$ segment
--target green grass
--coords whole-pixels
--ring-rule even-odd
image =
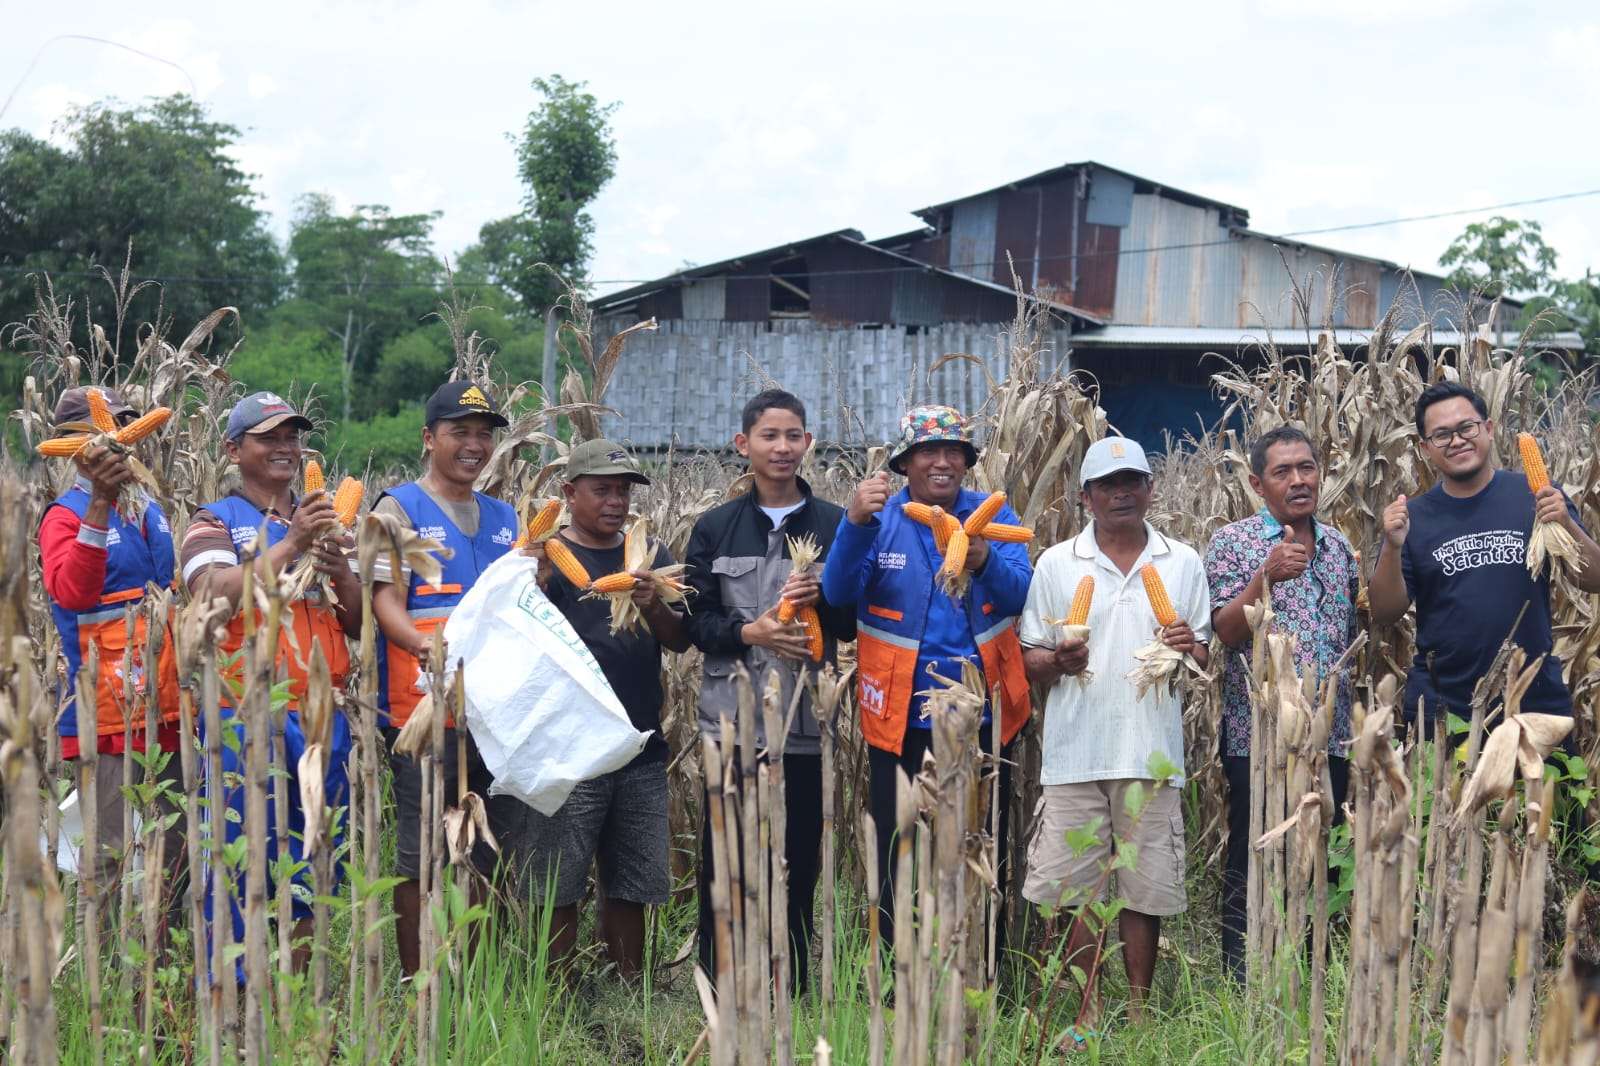
[[[458,939],[469,925],[480,925],[478,946],[456,973],[441,973],[442,1017],[435,1061],[460,1066],[504,1064],[667,1064],[680,1062],[703,1028],[702,1010],[693,983],[694,956],[672,965],[693,932],[696,911],[692,897],[655,910],[651,922],[649,977],[636,986],[622,983],[604,960],[590,916],[580,932],[580,958],[568,980],[552,979],[545,960],[539,907],[509,920],[472,920],[463,901],[456,901]],[[1286,1063],[1306,1061],[1304,1008],[1281,1020],[1270,1007],[1251,1009],[1221,973],[1209,887],[1201,880],[1192,886],[1193,911],[1166,924],[1151,1008],[1142,1025],[1126,1021],[1126,989],[1119,957],[1113,952],[1106,971],[1104,1034],[1072,1060],[1095,1063],[1249,1063],[1279,1059],[1277,1022],[1290,1025]],[[362,1038],[373,1037],[383,1061],[414,1061],[414,994],[398,980],[392,946],[382,1008],[352,1021],[346,995],[348,924],[340,914],[332,940],[332,1003],[313,1005],[308,981],[296,982],[294,1019],[287,1040],[274,1028],[274,1049],[281,1061],[315,1061],[326,1046],[342,1059],[357,1059]],[[860,899],[846,899],[836,921],[839,947],[834,1010],[826,1031],[836,1063],[866,1062],[870,1019],[866,993],[866,936]],[[977,1034],[978,1061],[1032,1063],[1038,1032],[1036,1018],[1046,999],[1041,971],[1054,963],[1011,956],[1000,985],[997,1021]],[[106,966],[107,1062],[136,1061],[138,1044],[137,971],[126,958]],[[204,1057],[185,990],[187,972],[174,966],[164,977],[168,1009],[160,1023],[156,1062],[177,1063]],[[63,1063],[92,1061],[80,960],[67,968],[57,986]],[[793,1028],[796,1062],[809,1062],[823,1024],[814,965],[812,992],[795,1003]],[[1329,976],[1330,1057],[1336,1040],[1343,972],[1336,954]],[[1078,997],[1063,987],[1047,1029],[1057,1035],[1075,1016]],[[893,1035],[893,1008],[886,1012],[886,1030]],[[1043,1062],[1063,1061],[1047,1049]],[[893,974],[884,971],[886,994]]]

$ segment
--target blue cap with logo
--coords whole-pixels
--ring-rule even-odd
[[[230,414],[225,431],[225,440],[234,441],[244,434],[258,434],[267,432],[286,422],[292,422],[305,432],[315,428],[312,422],[293,408],[287,401],[272,392],[262,391],[247,395],[237,403]]]

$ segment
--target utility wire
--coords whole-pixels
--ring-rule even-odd
[[[1274,235],[1245,230],[1247,234],[1271,242],[1297,243],[1293,238],[1369,229],[1600,196],[1599,188],[1482,206],[1411,216],[1293,231]],[[995,261],[948,265],[916,264],[876,268],[853,268],[786,274],[765,273],[716,275],[723,280],[769,280],[773,277],[804,278],[889,275],[937,270],[979,276],[1000,264]],[[1052,262],[1092,260],[1229,245],[1239,238],[1231,236],[1222,239],[1133,248],[1019,258],[1020,262]],[[261,275],[202,276],[198,275],[152,275],[140,279],[161,284],[243,284],[276,282],[284,279]],[[0,265],[0,274],[48,273],[56,277],[97,278],[100,271],[51,271],[36,265]],[[419,281],[367,281],[367,288],[447,290],[449,282]],[[655,278],[639,279],[593,279],[589,285],[639,285],[669,280],[701,268],[691,267]],[[325,282],[296,281],[297,288],[344,288],[345,282],[330,280]],[[456,287],[498,285],[488,278],[456,278],[452,279]],[[1358,258],[1374,258],[1351,252],[1339,252]]]

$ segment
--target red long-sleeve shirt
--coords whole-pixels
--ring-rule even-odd
[[[97,606],[103,593],[108,556],[106,544],[108,529],[83,522],[68,507],[56,506],[48,509],[39,529],[38,539],[42,558],[45,590],[53,602],[68,611],[85,612]],[[125,752],[124,733],[114,733],[98,737],[97,750],[100,754],[116,755]],[[178,731],[176,726],[162,725],[158,732],[158,746],[165,751],[176,751]],[[61,737],[62,758],[73,759],[80,754],[78,737]],[[134,751],[145,751],[142,726],[132,731]]]

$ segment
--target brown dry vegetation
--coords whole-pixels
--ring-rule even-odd
[[[1591,937],[1575,848],[1557,849],[1550,822],[1589,781],[1515,784],[1515,767],[1489,804],[1463,797],[1469,778],[1501,773],[1473,739],[1460,761],[1430,743],[1394,740],[1395,687],[1410,656],[1410,624],[1370,631],[1353,664],[1362,711],[1352,784],[1354,894],[1344,919],[1327,922],[1329,813],[1319,753],[1327,706],[1311,681],[1294,676],[1285,638],[1257,615],[1258,827],[1281,831],[1259,849],[1251,874],[1251,971],[1246,1006],[1276,1056],[1356,1062],[1594,1061],[1599,1004],[1586,978]],[[442,830],[429,835],[427,890],[441,921],[425,943],[428,976],[396,995],[385,960],[385,800],[373,711],[372,633],[363,634],[360,676],[343,695],[319,686],[313,701],[342,699],[356,731],[347,880],[341,897],[321,899],[311,982],[288,976],[286,945],[273,940],[260,837],[280,798],[269,769],[283,760],[265,727],[248,750],[247,852],[236,871],[246,911],[245,990],[204,977],[232,966],[226,943],[156,962],[163,862],[146,850],[142,876],[82,884],[56,876],[58,783],[67,780],[53,729],[58,657],[31,539],[41,510],[66,484],[68,468],[11,455],[0,478],[0,769],[5,781],[4,896],[0,910],[0,1024],[10,1062],[117,1059],[143,1048],[168,1061],[264,1061],[273,1049],[303,1061],[444,1056],[474,1018],[495,1017],[499,998],[470,979],[465,940],[475,922]],[[1018,744],[1011,842],[992,839],[994,753],[977,752],[974,697],[952,689],[935,735],[936,761],[902,788],[901,825],[923,827],[902,849],[897,925],[894,969],[884,974],[858,934],[872,920],[871,829],[858,822],[867,764],[848,685],[830,678],[825,700],[828,834],[816,1020],[804,1030],[843,1062],[1039,1058],[1071,1016],[1055,1013],[1059,959],[1020,974],[1010,999],[968,994],[995,979],[994,923],[1009,922],[1012,946],[1038,941],[1019,896],[993,898],[993,869],[1028,833],[1040,760],[1037,728]],[[1245,479],[1243,443],[1263,430],[1292,421],[1318,441],[1323,472],[1322,515],[1359,547],[1375,545],[1382,506],[1430,484],[1410,423],[1413,399],[1429,381],[1455,376],[1489,398],[1500,456],[1513,456],[1512,434],[1531,430],[1591,529],[1600,528],[1600,466],[1591,375],[1572,377],[1554,393],[1535,389],[1527,352],[1499,350],[1465,303],[1451,310],[1468,348],[1436,350],[1416,308],[1392,312],[1358,353],[1311,330],[1308,359],[1271,345],[1219,370],[1215,385],[1234,400],[1233,429],[1185,441],[1159,464],[1154,524],[1194,546],[1258,506]],[[690,885],[708,769],[721,854],[743,840],[743,862],[717,862],[718,936],[728,939],[719,1000],[702,984],[703,1050],[717,1064],[811,1057],[785,983],[781,865],[769,842],[783,839],[782,783],[754,766],[753,719],[784,711],[751,691],[719,754],[696,734],[697,655],[668,660],[663,728],[674,754],[669,771],[675,882]],[[71,304],[47,292],[35,317],[9,338],[33,368],[14,419],[25,448],[46,435],[51,401],[73,383],[115,384],[139,407],[166,403],[179,417],[140,447],[152,492],[181,530],[196,506],[224,491],[220,420],[239,392],[209,334],[231,312],[219,310],[175,344],[162,329],[80,321]],[[1045,371],[1037,312],[1019,299],[1017,318],[990,355],[960,355],[992,374],[973,488],[1005,491],[1043,550],[1081,528],[1074,473],[1086,447],[1108,431],[1090,382]],[[447,308],[461,375],[494,386],[515,418],[482,478],[481,488],[516,501],[545,495],[570,439],[597,435],[626,338],[593,352],[587,310],[573,297],[571,343],[585,372],[562,383],[559,405],[540,405],[527,385],[497,381],[492,356]],[[666,454],[635,506],[680,557],[696,514],[749,486],[723,456]],[[1185,714],[1192,867],[1218,866],[1226,821],[1217,747],[1217,686],[1190,684]],[[1577,705],[1576,745],[1594,767],[1600,746],[1600,634],[1593,602],[1563,578],[1556,585],[1557,643]],[[217,715],[216,611],[180,597],[176,642],[189,680],[185,725]],[[270,621],[246,657],[245,720],[271,724],[272,613],[292,594],[292,575],[253,574]],[[885,450],[812,452],[802,472],[822,495],[841,502],[861,475],[881,469]],[[182,752],[182,822],[191,863],[210,851],[197,800],[200,764],[219,757],[214,745]],[[1519,663],[1508,653],[1491,670],[1481,697],[1514,686]],[[361,526],[362,563],[395,546],[377,522]],[[152,811],[155,791],[130,779],[127,803]],[[312,866],[317,885],[330,886],[333,857],[324,847]],[[200,900],[188,882],[179,926],[197,923]],[[572,1023],[571,1005],[537,1021],[557,1035]],[[130,853],[155,847],[159,833],[128,840]],[[894,988],[892,1020],[871,990]],[[139,1005],[108,1023],[104,1002]],[[391,475],[355,470],[374,490]],[[472,1046],[498,1049],[499,1032]]]

